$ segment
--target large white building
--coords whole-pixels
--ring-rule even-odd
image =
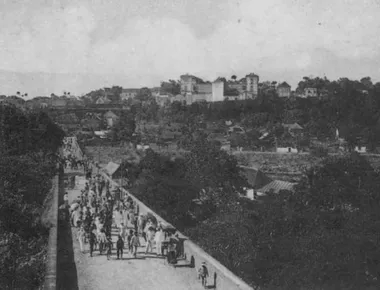
[[[212,83],[212,97],[211,102],[216,102],[223,101],[224,99],[224,83],[222,80],[218,79]]]

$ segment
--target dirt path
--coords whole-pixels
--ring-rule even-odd
[[[109,289],[116,290],[120,289],[137,290],[198,290],[203,288],[197,278],[196,269],[186,267],[187,261],[179,261],[179,267],[175,268],[166,264],[165,260],[153,254],[144,255],[145,247],[139,247],[138,254],[136,260],[125,250],[123,260],[116,260],[116,250],[114,250],[111,260],[107,261],[106,255],[101,255],[96,251],[91,259],[88,252],[80,253],[79,243],[76,239],[76,229],[72,228],[74,259],[77,270],[78,282],[78,288],[81,290],[105,290]],[[84,187],[85,181],[83,177],[79,177],[75,190],[67,190],[70,202],[80,195],[80,190]],[[116,243],[117,235],[116,228],[113,232],[113,242]],[[144,246],[145,242],[141,238],[141,244]]]

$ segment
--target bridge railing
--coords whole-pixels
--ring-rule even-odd
[[[192,263],[193,268],[198,269],[201,265],[202,262],[206,262],[209,270],[211,285],[214,283],[214,289],[225,290],[251,290],[255,289],[258,290],[259,288],[254,288],[238,277],[219,262],[207,253],[187,237],[181,233],[178,234],[180,238],[184,239],[184,251],[187,261]],[[139,207],[140,213],[147,214],[145,213],[150,213],[154,215],[158,221],[169,226],[175,227],[161,217],[128,191],[121,187],[122,192],[127,193]],[[100,171],[103,176],[110,181],[110,183],[116,186],[121,186],[106,174]],[[194,271],[194,277],[196,277],[196,273]]]
[[[43,288],[45,290],[53,290],[57,289],[57,255],[58,233],[58,220],[59,198],[59,173],[52,179],[52,186],[51,190],[52,200],[50,211],[50,226],[49,233],[48,248],[46,264],[46,270],[44,283]]]

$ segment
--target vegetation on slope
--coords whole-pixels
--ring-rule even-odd
[[[38,289],[43,279],[45,270],[44,260],[46,252],[48,229],[42,222],[41,218],[44,210],[44,203],[51,186],[51,179],[55,173],[56,161],[55,154],[62,141],[63,133],[44,113],[35,114],[23,112],[11,106],[5,105],[0,105],[0,227],[1,254],[0,259],[0,289]]]
[[[330,157],[308,170],[293,193],[284,191],[275,196],[269,196],[262,205],[239,197],[236,193],[247,184],[239,177],[236,159],[207,143],[197,143],[184,159],[174,160],[158,155],[151,151],[144,157],[140,165],[130,170],[133,175],[133,192],[144,202],[198,243],[209,253],[235,273],[248,282],[269,289],[365,289],[369,287],[379,287],[380,275],[378,241],[377,233],[380,229],[380,176],[363,157],[356,155]],[[194,198],[202,200],[202,211],[196,211],[192,206]]]

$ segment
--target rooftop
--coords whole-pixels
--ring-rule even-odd
[[[280,84],[279,83],[278,88],[284,87],[285,88],[291,88],[291,86],[286,82],[284,82]]]

